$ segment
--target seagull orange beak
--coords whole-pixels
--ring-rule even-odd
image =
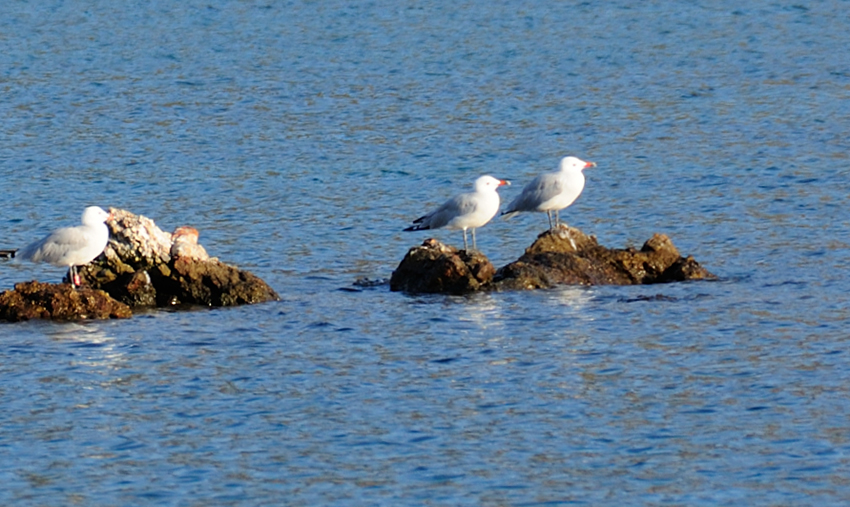
[[[586,162],[584,168],[596,167],[598,165],[594,162]]]
[[[506,180],[499,180],[499,186],[504,186],[502,185],[509,186],[511,185],[510,181]]]

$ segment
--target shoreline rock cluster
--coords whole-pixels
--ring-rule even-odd
[[[110,230],[110,240],[103,254],[78,272],[86,285],[104,290],[117,299],[133,307],[164,307],[185,304],[217,307],[260,303],[279,299],[277,293],[263,281],[253,274],[210,257],[198,242],[198,231],[190,227],[178,227],[173,234],[165,233],[150,219],[117,209],[110,209],[113,217],[107,224]]]
[[[110,208],[111,218],[106,222],[111,236],[104,252],[92,262],[77,271],[85,287],[75,290],[70,283],[54,284],[31,282],[16,284],[15,289],[0,293],[0,320],[16,321],[37,318],[63,320],[131,317],[133,308],[166,307],[178,305],[230,306],[279,300],[277,293],[262,280],[251,273],[209,257],[204,248],[198,244],[198,231],[190,227],[178,227],[173,234],[164,232],[149,218],[120,209]]]
[[[561,226],[542,233],[520,258],[497,270],[481,252],[467,252],[445,245],[434,239],[428,239],[422,245],[410,249],[390,278],[390,290],[414,293],[433,293],[464,294],[479,291],[498,291],[549,288],[559,285],[627,285],[665,283],[690,280],[717,279],[690,256],[682,257],[667,235],[656,234],[640,248],[613,249],[599,245],[596,238],[574,228]]]

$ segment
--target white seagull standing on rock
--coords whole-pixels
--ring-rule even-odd
[[[105,223],[111,215],[98,206],[90,206],[85,209],[81,219],[83,225],[58,229],[43,239],[27,246],[18,253],[18,257],[35,262],[43,262],[62,267],[67,266],[70,271],[70,279],[73,287],[80,286],[80,279],[75,266],[88,264],[102,253],[107,245],[109,237],[109,231]]]
[[[434,211],[415,220],[413,226],[404,229],[404,231],[413,231],[435,229],[445,227],[449,229],[463,229],[464,250],[468,250],[466,229],[472,229],[473,250],[477,248],[475,230],[489,222],[499,210],[500,200],[497,190],[499,186],[511,184],[507,181],[497,179],[486,174],[475,181],[473,192],[465,193],[454,196]]]
[[[553,229],[559,225],[559,211],[571,205],[579,196],[583,190],[585,183],[585,178],[582,171],[587,168],[596,166],[595,162],[586,162],[576,157],[569,156],[562,159],[560,163],[560,171],[539,175],[524,187],[520,195],[509,204],[506,211],[501,214],[507,219],[518,212],[531,211],[546,211],[549,219],[550,229]],[[552,215],[553,210],[555,215],[555,219],[553,224]]]

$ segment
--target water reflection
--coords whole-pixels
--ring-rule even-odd
[[[580,286],[561,286],[545,292],[547,297],[549,304],[560,306],[570,311],[575,317],[580,318],[583,316],[589,318],[584,311],[592,301],[595,293],[592,288]]]
[[[471,322],[476,324],[480,329],[494,331],[503,328],[505,316],[504,300],[496,295],[482,293],[460,298],[454,298],[451,300],[454,305],[463,305],[458,319],[465,322]]]
[[[86,373],[94,373],[111,379],[117,370],[121,370],[127,361],[123,346],[116,336],[109,334],[105,328],[108,324],[96,322],[82,323],[69,322],[51,327],[45,334],[49,338],[73,350],[73,358],[69,364],[74,367],[83,367],[87,369]]]
[[[113,341],[116,339],[108,335],[103,328],[103,324],[98,322],[67,322],[60,325],[51,326],[45,330],[45,335],[53,340],[66,341],[98,345]]]

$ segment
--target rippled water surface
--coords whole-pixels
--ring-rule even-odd
[[[141,313],[131,320],[70,324],[32,322],[0,325],[0,504],[9,505],[829,505],[850,499],[850,369],[847,358],[850,161],[850,2],[381,2],[139,2],[10,0],[0,5],[0,248],[22,246],[58,226],[75,224],[86,204],[121,207],[151,217],[165,229],[193,224],[210,253],[258,274],[280,292],[281,302],[243,308]],[[501,195],[510,200],[533,175],[553,169],[567,153],[596,161],[583,196],[561,216],[610,246],[639,245],[658,231],[721,277],[719,281],[648,287],[596,287],[455,297],[406,295],[352,285],[357,278],[384,279],[425,233],[400,233],[407,223],[486,173],[516,182]],[[478,245],[498,267],[516,258],[547,225],[544,214],[494,221],[478,231]],[[0,289],[28,279],[59,281],[61,268],[0,260]],[[436,238],[459,245],[460,232],[434,231]]]

